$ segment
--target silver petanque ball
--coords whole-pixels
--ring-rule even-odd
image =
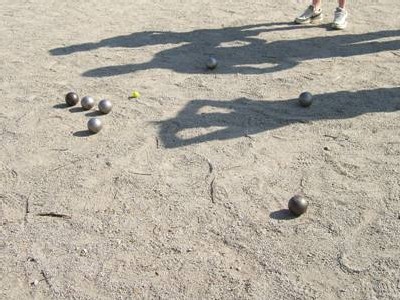
[[[81,99],[81,105],[84,110],[89,110],[94,107],[95,103],[95,99],[94,101],[93,97],[89,96],[86,96]]]
[[[299,99],[299,104],[304,107],[308,107],[312,104],[313,98],[312,94],[308,92],[304,92],[300,94]]]
[[[103,126],[102,121],[98,118],[90,118],[87,124],[88,128],[89,131],[93,133],[97,133],[101,130]]]
[[[289,200],[288,207],[289,209],[294,215],[299,216],[306,212],[308,207],[308,201],[303,197],[299,195],[295,195]]]
[[[99,111],[103,113],[104,114],[108,114],[112,109],[112,105],[111,101],[110,101],[106,99],[99,101],[98,107]]]
[[[206,64],[207,68],[211,70],[216,68],[218,64],[218,63],[217,59],[213,57],[209,57],[206,62]]]

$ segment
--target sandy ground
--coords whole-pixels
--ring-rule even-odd
[[[287,1],[284,7],[276,1],[90,0],[85,1],[3,0],[0,7],[0,83],[1,99],[0,122],[0,222],[0,299],[400,299],[400,8],[398,0],[349,1],[350,27],[342,32],[327,30],[336,4],[333,0],[324,4],[326,19],[322,25],[295,26],[289,22],[308,4],[304,1]],[[88,135],[85,122],[96,113],[64,106],[64,95],[71,90],[100,99],[109,98],[114,104],[113,113],[102,117],[104,128],[98,135]],[[288,199],[299,192],[310,201],[308,213],[293,219],[286,209]],[[315,95],[313,106],[301,108],[295,99],[306,89]],[[210,55],[217,57],[220,65],[213,71],[205,70],[204,61]],[[133,89],[142,93],[140,99],[127,99]]]

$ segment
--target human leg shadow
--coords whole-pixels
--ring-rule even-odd
[[[299,25],[293,26],[293,22],[274,22],[272,23],[265,23],[246,25],[234,27],[226,27],[215,29],[200,29],[187,32],[155,31],[149,31],[137,32],[126,35],[122,35],[101,40],[97,42],[91,42],[50,49],[49,53],[54,56],[63,56],[81,52],[85,52],[103,48],[138,48],[146,46],[170,44],[191,43],[201,40],[211,45],[217,43],[228,41],[233,38],[240,39],[244,39],[248,37],[255,36],[262,32],[296,30],[310,27],[309,26]]]
[[[304,61],[336,57],[345,57],[369,54],[400,49],[400,30],[385,30],[360,34],[321,35],[309,38],[297,38],[293,39],[291,35],[281,40],[269,42],[264,34],[274,31],[283,31],[300,30],[309,26],[295,26],[290,23],[268,23],[211,29],[202,29],[185,32],[151,31],[137,32],[133,34],[113,37],[96,42],[73,45],[50,50],[50,54],[55,56],[68,55],[78,52],[91,51],[102,48],[140,48],[157,45],[169,45],[169,48],[157,52],[152,59],[146,62],[131,63],[127,64],[102,66],[86,71],[81,75],[85,77],[105,77],[122,75],[150,69],[168,69],[179,73],[198,74],[205,72],[204,61],[209,54],[218,58],[220,65],[212,72],[222,74],[240,73],[245,74],[260,74],[276,72],[292,68]]]
[[[224,33],[212,34],[204,30],[204,35],[188,34],[189,37],[182,39],[184,42],[177,45],[176,47],[160,51],[148,62],[119,65],[105,66],[86,71],[82,75],[86,77],[105,77],[122,75],[150,69],[168,69],[180,73],[197,74],[205,72],[204,62],[207,55],[213,55],[219,59],[221,65],[212,72],[220,74],[260,74],[273,73],[290,69],[305,61],[338,57],[347,57],[372,54],[387,51],[392,51],[400,49],[400,30],[392,30],[360,34],[353,34],[329,36],[322,36],[303,39],[268,41],[258,37],[262,30],[243,30],[238,29],[237,33],[233,30]],[[241,45],[225,46],[230,43],[236,43],[240,41]]]
[[[400,88],[383,88],[372,90],[363,90],[354,92],[344,91],[324,94],[314,95],[313,106],[306,108],[299,106],[297,99],[292,99],[280,101],[261,101],[242,98],[231,101],[201,100],[194,100],[190,102],[180,111],[176,117],[164,121],[156,122],[159,127],[159,137],[166,148],[173,148],[219,140],[233,139],[274,129],[296,123],[306,123],[312,121],[342,119],[352,118],[368,113],[377,113],[394,112],[400,110]]]

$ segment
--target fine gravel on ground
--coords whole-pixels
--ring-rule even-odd
[[[336,4],[333,0],[324,2],[325,21],[317,25],[295,25],[291,22],[309,3],[303,0],[277,1],[104,0],[98,1],[2,0],[0,11],[0,299],[396,299],[400,299],[400,10],[398,0],[348,1],[349,25],[343,32],[328,29]],[[67,107],[63,96],[73,90],[81,97],[88,95],[96,100],[109,99],[113,105],[112,113],[101,115],[96,108],[86,111],[79,106]],[[309,204],[307,212],[296,219],[287,209],[288,199],[297,194],[305,196]],[[87,131],[89,117],[99,117],[104,128],[95,135]],[[313,94],[312,106],[299,106],[298,97],[305,90]],[[218,67],[209,71],[205,64],[210,56],[217,58]],[[133,91],[140,92],[140,98],[129,98]]]

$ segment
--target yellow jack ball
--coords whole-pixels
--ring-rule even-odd
[[[140,93],[137,91],[133,91],[131,95],[131,98],[139,98],[140,97]]]

